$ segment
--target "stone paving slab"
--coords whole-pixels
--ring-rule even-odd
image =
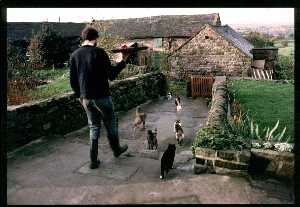
[[[140,152],[140,156],[143,157],[152,159],[159,160],[160,158],[160,154],[158,150],[143,150]]]
[[[82,167],[77,170],[77,172],[85,175],[89,175],[102,177],[106,177],[118,180],[122,180],[124,181],[129,180],[131,176],[132,176],[137,172],[139,168],[135,166],[116,165],[112,165],[110,166],[107,164],[101,165],[98,169],[93,170],[89,169],[89,162],[85,164]]]

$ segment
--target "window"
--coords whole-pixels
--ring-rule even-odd
[[[205,36],[205,39],[209,39],[209,36]]]
[[[154,48],[161,48],[162,46],[162,38],[155,38],[154,41]]]

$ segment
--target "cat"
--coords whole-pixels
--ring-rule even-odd
[[[136,109],[135,117],[133,127],[133,136],[134,138],[136,128],[140,125],[143,124],[143,129],[145,128],[145,124],[146,116],[147,116],[145,112],[142,112],[141,108],[138,106]]]
[[[172,95],[170,91],[169,93],[168,91],[167,100],[171,100],[172,99]]]
[[[148,142],[148,148],[149,150],[153,150],[155,146],[156,151],[158,147],[157,136],[157,129],[155,129],[154,133],[152,130],[148,130],[148,134],[147,138]]]
[[[173,163],[174,161],[176,148],[175,144],[169,144],[167,149],[166,150],[163,154],[162,158],[161,159],[161,170],[160,179],[164,179],[165,177],[165,171],[167,176],[168,171],[173,168]]]
[[[174,130],[176,139],[178,144],[181,145],[184,137],[184,134],[180,120],[176,120],[174,123]]]
[[[177,112],[181,110],[182,108],[181,104],[180,97],[177,95],[175,99],[175,103]]]

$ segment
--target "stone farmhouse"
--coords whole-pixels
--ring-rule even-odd
[[[241,76],[249,76],[253,57],[254,56],[250,53],[253,48],[253,45],[243,38],[239,33],[235,32],[232,28],[227,25],[221,26],[217,26],[206,24],[202,28],[183,44],[173,51],[169,57],[171,68],[171,76],[177,79],[185,79],[193,74],[198,74],[205,75],[209,74],[214,75]]]
[[[159,16],[140,18],[121,19],[100,21],[109,25],[107,32],[112,35],[119,35],[126,39],[125,44],[130,45],[137,42],[140,46],[147,46],[148,50],[143,52],[139,52],[138,63],[140,65],[148,64],[150,60],[155,65],[160,65],[160,56],[163,52],[169,56],[168,60],[171,67],[171,77],[178,79],[186,79],[189,75],[194,74],[228,75],[237,76],[245,76],[250,75],[250,72],[253,56],[250,52],[253,46],[238,33],[227,25],[222,26],[219,14],[213,13],[214,14],[191,15],[181,15]]]
[[[114,35],[123,37],[126,41],[122,44],[130,45],[136,42],[140,45],[149,47],[148,51],[141,52],[139,53],[140,65],[146,64],[150,61],[154,61],[155,66],[159,64],[160,54],[162,52],[168,52],[172,51],[184,43],[196,32],[203,26],[206,24],[215,25],[221,25],[220,15],[214,12],[213,14],[191,15],[181,15],[155,16],[140,18],[119,19],[107,20],[98,20],[94,22],[104,23],[107,27],[107,33]]]

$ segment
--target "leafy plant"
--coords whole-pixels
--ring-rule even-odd
[[[212,100],[212,98],[210,97],[206,97],[208,98],[205,98],[208,108],[211,108]]]
[[[286,127],[280,132],[276,134],[274,134],[279,125],[279,119],[271,130],[270,129],[268,126],[267,130],[265,127],[262,131],[262,133],[259,133],[259,125],[257,124],[255,124],[255,132],[253,129],[254,124],[252,120],[251,123],[250,131],[251,135],[251,138],[254,139],[260,140],[262,142],[269,142],[273,143],[278,142],[291,142],[291,140],[290,136],[286,137],[284,137],[284,135],[286,131]]]
[[[275,65],[275,78],[278,79],[294,79],[294,57],[292,56],[286,56],[280,55],[279,54],[277,63]]]
[[[242,136],[233,134],[228,131],[228,130],[224,129],[220,129],[205,127],[206,128],[202,128],[197,132],[192,145],[192,150],[195,155],[195,149],[198,147],[210,148],[212,149],[219,150],[234,149],[236,150],[249,149],[251,145],[250,146],[250,141],[246,139]]]

